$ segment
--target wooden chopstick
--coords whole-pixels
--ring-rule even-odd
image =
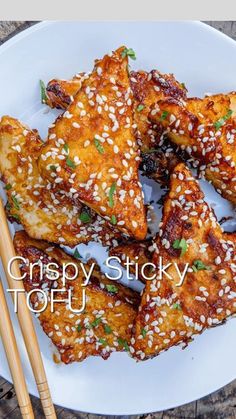
[[[17,398],[22,417],[25,419],[33,419],[34,417],[33,411],[25,380],[18,349],[14,332],[12,325],[10,316],[1,281],[0,278],[0,334],[2,339],[6,354]]]
[[[40,351],[31,315],[26,303],[25,293],[18,293],[18,310],[17,314],[22,333],[29,358],[35,379],[45,416],[49,419],[55,419],[56,415],[51,396]],[[17,280],[17,281],[12,278],[8,271],[8,264],[10,259],[16,256],[6,217],[2,200],[0,198],[0,254],[8,283],[10,289],[20,289],[25,290],[22,281]],[[11,271],[14,276],[19,278],[21,275],[17,261],[11,264]]]

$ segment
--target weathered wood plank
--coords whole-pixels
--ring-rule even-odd
[[[207,23],[211,26],[227,35],[235,40],[236,40],[236,21],[208,21],[205,23]]]
[[[3,419],[8,418],[11,411],[15,409],[17,406],[18,405],[16,395],[13,387],[7,391],[1,399],[0,402],[0,418]]]
[[[236,385],[235,381],[227,386],[226,386],[220,390],[202,399],[198,400],[197,404],[196,415],[197,419],[236,419]]]
[[[27,28],[36,22],[13,21],[7,21],[5,22],[0,22],[0,45],[11,37],[15,35],[17,33]]]
[[[179,407],[174,409],[169,410],[163,413],[163,418],[161,419],[174,419],[181,418],[188,419],[192,419],[196,417],[196,402],[194,402]]]
[[[13,386],[10,382],[9,384],[5,379],[4,381],[0,386],[0,407],[1,405],[1,399],[4,398],[5,395],[11,390],[12,390]]]

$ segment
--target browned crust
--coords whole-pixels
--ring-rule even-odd
[[[67,364],[76,361],[81,361],[89,356],[100,356],[107,359],[113,351],[121,351],[128,348],[131,336],[132,327],[140,300],[138,294],[132,290],[106,278],[96,265],[89,283],[86,287],[86,295],[87,301],[85,311],[80,314],[74,314],[66,308],[66,303],[55,303],[54,312],[50,313],[50,304],[38,317],[44,331],[50,338],[60,353],[61,361]],[[25,258],[31,263],[36,263],[40,258],[45,265],[50,262],[56,262],[59,266],[60,276],[62,271],[62,263],[72,263],[79,264],[78,260],[69,256],[59,248],[42,241],[30,239],[24,231],[16,232],[14,243],[17,254]],[[39,271],[34,271],[34,279],[32,284],[29,274],[29,266],[23,263],[21,267],[22,273],[27,273],[24,281],[25,289],[29,292],[35,288],[39,288],[50,294],[50,289],[55,288],[60,289],[62,286],[61,277],[56,281],[48,281],[45,272],[42,281],[39,280]],[[79,277],[72,281],[66,281],[66,291],[73,286],[73,296],[82,300],[81,282],[85,281],[80,269]],[[33,308],[40,309],[42,305],[36,292],[30,297]],[[114,285],[117,292],[111,292],[107,285]],[[67,294],[60,293],[58,299],[66,298]],[[100,316],[101,320],[92,327],[86,327],[87,324],[92,326]],[[91,266],[92,260],[85,267],[87,271]],[[106,326],[112,330],[106,330]],[[70,275],[74,273],[67,271]]]
[[[76,206],[68,194],[63,191],[59,185],[53,185],[41,178],[38,168],[38,159],[42,146],[42,142],[36,130],[31,130],[16,119],[7,116],[3,116],[0,122],[0,172],[7,189],[6,191],[8,199],[7,210],[8,215],[11,221],[20,222],[31,237],[55,242],[71,246],[81,243],[87,243],[90,241],[97,241],[109,246],[117,240],[121,239],[121,234],[115,227],[110,225],[108,221],[104,220],[87,207],[78,201]],[[80,220],[82,214],[87,214],[88,222],[84,222]]]
[[[153,257],[153,262],[159,267],[159,257],[163,257],[163,264],[172,264],[167,270],[172,279],[165,277],[161,280],[157,279],[146,284],[136,322],[134,337],[131,342],[134,355],[137,359],[146,359],[157,355],[175,345],[186,345],[197,334],[202,333],[205,329],[222,323],[228,317],[236,313],[235,263],[236,259],[234,236],[223,233],[213,213],[204,200],[204,196],[198,184],[185,165],[181,163],[175,169],[171,177],[170,191],[164,203],[163,216],[159,234],[156,240],[156,250]],[[180,271],[184,270],[185,265],[189,263],[189,269],[182,285],[178,286],[180,280],[173,263],[177,263]],[[175,241],[183,239],[187,244],[187,251],[181,256],[181,250],[174,248]],[[199,261],[203,264],[204,269],[199,269]]]
[[[79,199],[101,216],[108,220],[116,220],[116,225],[119,230],[139,240],[145,239],[147,231],[146,214],[143,202],[143,197],[138,175],[138,169],[139,155],[133,131],[133,109],[132,94],[127,69],[127,56],[123,56],[124,46],[110,55],[96,61],[94,70],[85,81],[71,104],[63,115],[57,119],[55,126],[50,129],[48,141],[43,147],[39,162],[39,167],[43,177],[51,182],[60,182],[61,187],[72,194],[75,202]],[[69,149],[69,159],[76,162],[72,166],[67,164],[68,158],[63,157],[63,144],[59,144],[58,139],[62,139]],[[60,175],[55,179],[52,172],[47,167],[54,163],[60,167]],[[115,182],[116,188],[112,206],[108,194]],[[101,143],[96,145],[95,139]]]
[[[217,95],[209,96],[203,99],[193,98],[182,101],[172,98],[168,98],[160,101],[154,107],[149,116],[153,123],[159,124],[167,131],[169,139],[186,151],[194,165],[198,168],[200,177],[205,178],[213,184],[215,188],[223,197],[236,204],[236,154],[235,150],[236,132],[235,110],[236,98],[235,91],[225,95],[221,94]],[[167,116],[164,120],[160,119],[164,111]]]

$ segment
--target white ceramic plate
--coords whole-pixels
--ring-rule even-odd
[[[94,22],[85,23],[77,22],[40,23],[21,33],[0,47],[0,90],[1,94],[0,115],[7,114],[19,118],[34,128],[38,128],[42,136],[46,136],[48,124],[54,119],[57,112],[51,111],[45,114],[45,107],[41,105],[39,95],[39,79],[48,80],[53,77],[67,78],[79,71],[90,70],[94,59],[123,44],[136,50],[137,62],[131,62],[133,68],[151,69],[157,68],[164,72],[173,72],[179,80],[185,82],[191,95],[201,95],[207,92],[219,92],[236,90],[236,46],[235,42],[204,24],[193,22],[108,22],[104,23]],[[174,348],[154,359],[136,364],[126,353],[113,354],[107,361],[97,358],[90,358],[82,363],[73,364],[68,366],[55,364],[52,360],[53,347],[35,320],[39,341],[53,399],[56,404],[82,411],[104,414],[139,414],[171,408],[194,400],[213,392],[236,378],[235,348],[236,344],[236,319],[232,319],[225,325],[206,332],[200,336],[184,351],[178,347]],[[208,201],[213,204],[218,217],[228,214],[233,211],[228,203],[219,197],[208,184],[202,182]],[[16,319],[13,314],[15,329],[30,392],[37,395],[36,389]],[[0,346],[0,374],[10,381],[10,376],[3,348]],[[150,193],[150,187],[145,189],[147,198]],[[93,246],[83,252],[93,252]],[[159,189],[155,185],[155,192],[159,194]],[[235,222],[227,227],[234,228]],[[0,266],[0,276],[4,275]]]

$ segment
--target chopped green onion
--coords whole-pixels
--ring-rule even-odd
[[[181,310],[181,305],[178,303],[174,303],[172,307],[174,308],[172,309]]]
[[[100,316],[99,318],[97,318],[92,322],[91,322],[90,326],[92,327],[96,327],[97,326],[101,323],[102,319]]]
[[[20,210],[20,206],[18,201],[16,197],[14,196],[12,196],[12,200],[15,208],[16,210]]]
[[[143,154],[149,154],[160,151],[156,149],[148,149],[144,151]]]
[[[66,162],[67,166],[68,166],[73,169],[77,168],[76,167],[75,163],[68,157],[67,156]]]
[[[46,87],[43,81],[42,80],[38,81],[40,82],[40,86],[41,98],[41,103],[45,104],[46,102],[47,104],[47,96]]]
[[[118,338],[118,342],[120,346],[121,345],[126,351],[129,351],[129,346],[126,340],[122,339],[123,338]]]
[[[181,250],[180,256],[182,256],[186,253],[188,245],[187,244],[186,240],[183,238],[175,240],[173,244],[173,248],[176,249]]]
[[[9,200],[6,204],[6,210],[9,211],[11,210],[11,206],[9,202]]]
[[[106,287],[107,291],[111,293],[117,293],[118,291],[118,289],[115,285],[111,284],[107,284]]]
[[[113,196],[115,192],[116,188],[116,184],[115,182],[111,185],[109,193],[109,206],[112,207],[114,206],[114,201]]]
[[[9,190],[13,187],[12,186],[11,184],[6,184],[4,188],[4,189],[8,191]]]
[[[107,342],[106,339],[102,338],[99,338],[99,343],[100,343],[105,346],[106,344],[107,346]]]
[[[111,218],[111,222],[114,226],[115,225],[117,224],[117,220],[114,214],[113,216],[112,214]]]
[[[142,335],[145,339],[145,337],[147,333],[147,331],[143,328],[142,327],[141,332]]]
[[[111,327],[106,324],[104,326],[104,330],[106,334],[111,334],[112,332],[112,331]]]
[[[193,264],[192,268],[194,272],[196,272],[200,270],[209,270],[210,268],[204,264],[201,260],[195,260],[193,263]]]
[[[95,146],[100,154],[104,154],[104,150],[103,146],[102,146],[100,141],[96,138],[95,137],[94,142]]]
[[[50,165],[50,170],[55,171],[56,171],[56,166],[54,165]]]
[[[83,223],[87,223],[91,222],[91,218],[89,214],[85,211],[84,211],[80,214],[79,218]]]
[[[125,58],[127,56],[134,60],[136,60],[136,56],[134,50],[131,48],[124,48],[124,49],[121,54],[122,58]]]
[[[161,121],[166,119],[169,113],[168,111],[163,111],[163,112],[160,119]]]
[[[141,112],[145,107],[143,104],[139,104],[137,107],[137,112]]]
[[[227,115],[225,115],[216,122],[215,121],[214,126],[217,130],[222,127],[227,120],[232,116],[233,112],[233,111],[229,109],[226,114]]]
[[[82,325],[79,324],[77,327],[77,331],[80,332],[82,329]]]
[[[63,148],[66,152],[67,154],[69,152],[69,148],[68,144],[65,143],[63,146]]]
[[[74,255],[73,256],[77,259],[83,258],[82,257],[77,249],[77,247],[74,252]]]

